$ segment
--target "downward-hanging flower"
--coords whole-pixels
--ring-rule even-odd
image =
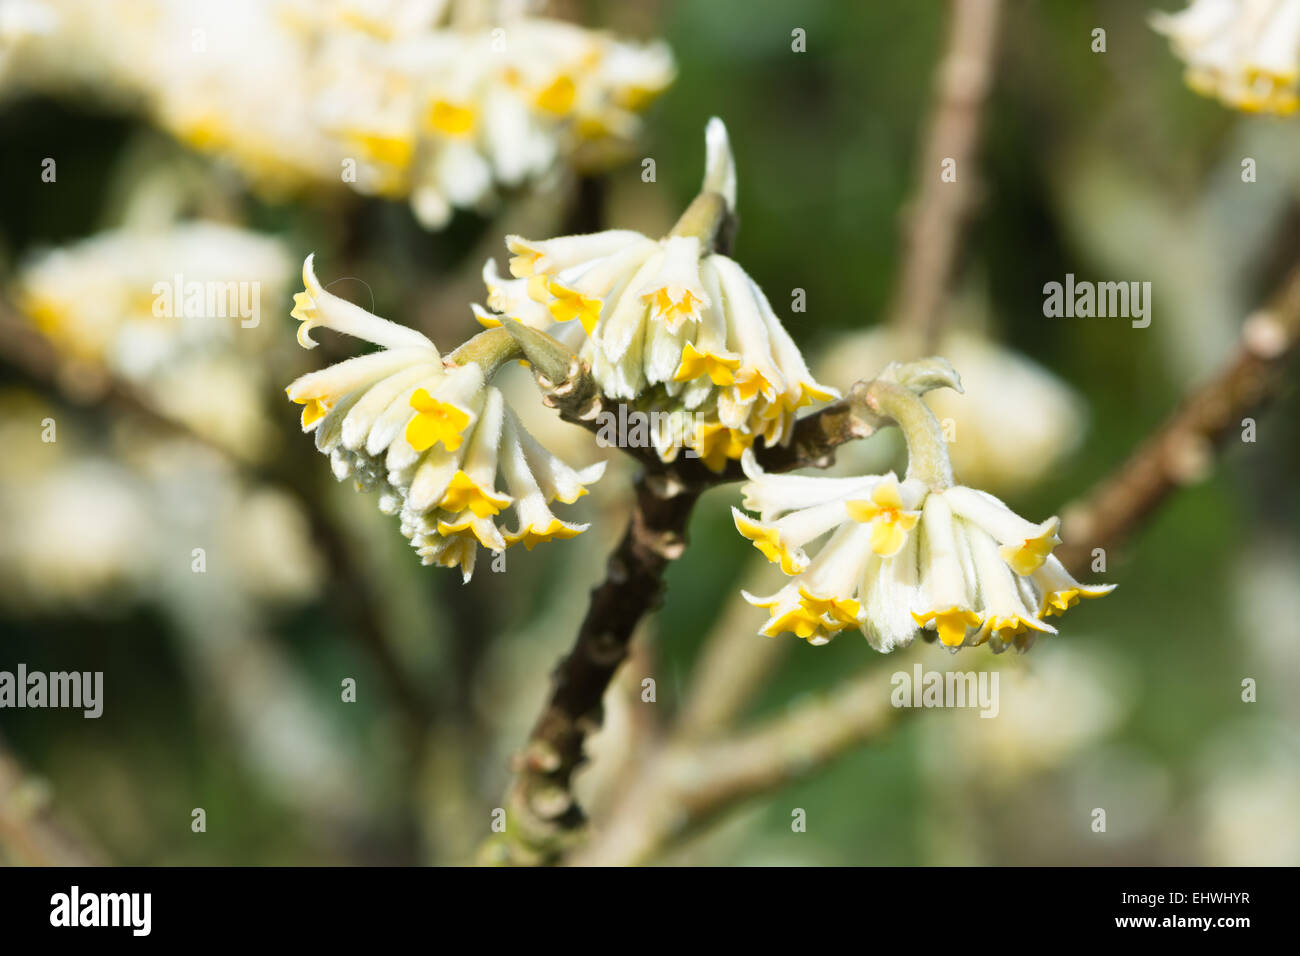
[[[1297,84],[1300,80],[1300,0],[1194,0],[1188,7],[1176,14],[1157,13],[1151,18],[1154,28],[1169,37],[1175,53],[1186,62],[1186,81],[1192,89],[1243,111],[1290,115],[1300,106]]]
[[[512,279],[502,279],[491,262],[484,270],[490,308],[580,347],[605,397],[632,403],[640,411],[667,413],[672,425],[655,432],[655,448],[665,461],[673,460],[682,447],[692,448],[711,468],[720,469],[728,458],[737,458],[761,436],[769,446],[788,440],[797,408],[839,396],[834,389],[818,384],[761,289],[734,260],[714,249],[715,239],[733,213],[736,175],[724,125],[715,118],[709,122],[706,138],[708,155],[703,191],[669,236],[659,240],[625,229],[536,241],[513,236],[507,238]],[[498,321],[487,310],[475,309],[484,325]]]
[[[996,653],[1011,645],[1026,649],[1038,633],[1057,633],[1046,618],[1060,614],[1083,598],[1108,594],[1113,585],[1089,586],[1077,582],[1051,553],[1060,540],[1055,516],[1037,524],[1020,517],[992,494],[953,484],[939,427],[916,393],[897,383],[876,380],[866,394],[875,412],[902,425],[909,447],[909,475],[901,482],[893,475],[835,478],[775,475],[764,472],[750,452],[741,461],[750,480],[742,489],[745,509],[758,513],[758,519],[732,508],[737,529],[794,580],[767,598],[744,594],[749,603],[769,610],[770,619],[759,632],[770,637],[788,630],[814,644],[824,644],[842,629],[858,627],[877,650],[887,652],[928,631],[949,649],[988,643]],[[824,538],[825,544],[811,559],[804,549]]]
[[[556,458],[525,431],[497,388],[487,383],[496,369],[491,359],[462,361],[440,355],[433,343],[417,331],[383,319],[324,290],[316,279],[310,255],[302,267],[305,291],[295,295],[292,316],[300,320],[299,341],[306,348],[316,347],[310,333],[319,326],[333,329],[381,346],[380,350],[301,376],[286,389],[291,401],[303,405],[302,430],[315,432],[317,449],[329,456],[336,478],[353,477],[359,489],[378,489],[383,512],[399,515],[401,528],[425,563],[461,568],[466,581],[471,577],[479,544],[497,553],[520,541],[530,550],[538,542],[576,536],[588,527],[560,520],[548,507],[553,502],[574,503],[603,472],[604,462],[578,471]],[[515,530],[497,523],[507,508],[515,509]],[[504,476],[505,490],[497,488],[498,473]]]

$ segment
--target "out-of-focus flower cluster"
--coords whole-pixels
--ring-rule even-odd
[[[1196,92],[1217,98],[1224,104],[1244,111],[1291,115],[1300,105],[1300,0],[1196,0],[1177,14],[1156,13],[1151,20],[1155,29],[1169,37],[1174,52],[1186,62],[1186,83]]]
[[[24,87],[90,89],[148,109],[158,123],[195,149],[221,155],[268,191],[348,184],[362,193],[409,198],[419,220],[431,229],[445,224],[453,209],[479,207],[499,192],[545,176],[560,158],[578,165],[600,165],[620,155],[639,127],[638,113],[672,82],[675,67],[664,44],[636,45],[566,22],[530,15],[526,4],[479,0],[120,0],[89,4],[55,0],[19,0],[20,8],[0,21],[0,32],[10,35],[10,52],[0,64],[0,78]]]
[[[314,594],[323,570],[311,543],[306,518],[284,493],[241,480],[231,463],[191,440],[159,437],[120,427],[95,440],[73,419],[31,393],[12,389],[0,392],[0,438],[8,452],[0,460],[0,570],[0,603],[21,610],[66,610],[71,604],[92,607],[168,598],[164,579],[178,568],[190,574],[194,548],[200,545],[213,561],[219,554],[231,569],[240,592],[267,601],[300,601]]]
[[[259,447],[266,427],[264,394],[266,369],[245,357],[263,350],[274,340],[262,318],[263,308],[278,316],[292,273],[291,262],[279,241],[253,232],[213,223],[191,222],[156,231],[123,230],[103,233],[72,245],[44,252],[28,262],[15,279],[12,297],[25,316],[51,342],[74,370],[100,368],[139,387],[159,411],[229,448],[251,453]]]

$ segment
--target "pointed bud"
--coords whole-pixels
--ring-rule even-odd
[[[706,128],[706,166],[701,192],[713,192],[723,196],[728,212],[734,213],[736,205],[736,169],[725,124],[717,117],[711,117]]]
[[[700,192],[683,213],[668,235],[673,236],[694,236],[700,239],[703,251],[716,251],[726,254],[730,252],[737,226],[735,211],[736,197],[736,170],[725,125],[715,116],[709,122],[706,129],[706,159],[705,172]]]
[[[931,390],[944,387],[951,388],[959,393],[963,393],[960,377],[948,360],[939,356],[931,356],[926,358],[907,363],[891,362],[878,377],[880,380],[892,382],[904,386],[916,394],[921,395]]]

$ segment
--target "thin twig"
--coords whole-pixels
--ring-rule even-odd
[[[1140,444],[1127,461],[1078,502],[1064,509],[1063,545],[1056,552],[1065,565],[1077,573],[1087,569],[1095,549],[1112,549],[1120,545],[1177,489],[1202,479],[1212,467],[1215,451],[1235,429],[1243,428],[1243,419],[1255,414],[1274,398],[1288,379],[1282,373],[1300,345],[1300,267],[1291,273],[1270,306],[1252,315],[1244,324],[1238,351],[1219,374],[1184,400],[1168,421]]]
[[[952,276],[963,228],[978,192],[974,158],[978,146],[983,106],[991,88],[1001,0],[953,0],[945,52],[937,68],[935,98],[920,159],[920,190],[907,214],[903,235],[903,259],[894,293],[892,315],[899,327],[914,332],[917,354],[933,353],[940,339],[942,308]],[[943,179],[944,163],[951,160],[954,179]]]
[[[0,841],[16,863],[40,866],[85,866],[104,865],[104,853],[63,825],[53,808],[47,784],[30,774],[0,740]]]
[[[879,740],[899,718],[911,711],[891,706],[890,681],[896,666],[872,668],[822,696],[730,739],[709,741],[673,740],[645,764],[639,781],[629,789],[629,796],[588,845],[575,853],[568,862],[577,865],[628,865],[646,862],[667,846],[682,840],[720,812],[820,769],[864,742]]]

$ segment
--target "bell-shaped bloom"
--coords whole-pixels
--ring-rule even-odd
[[[361,338],[383,348],[300,377],[287,388],[289,399],[303,406],[302,428],[314,432],[318,449],[329,456],[336,477],[354,479],[358,487],[379,490],[381,511],[399,516],[401,529],[425,563],[461,568],[465,580],[471,578],[479,545],[497,553],[520,541],[529,549],[541,541],[575,536],[588,526],[561,521],[549,510],[552,502],[572,503],[603,473],[604,463],[577,471],[556,458],[526,432],[498,390],[486,381],[491,372],[475,362],[448,363],[426,337],[414,330],[383,319],[322,289],[307,258],[303,271],[305,291],[296,295],[293,316],[301,321],[298,340],[307,348],[315,347],[310,332],[320,326]],[[515,510],[515,529],[500,523],[507,509]],[[504,476],[505,490],[498,487],[498,475]]]
[[[995,497],[960,485],[936,491],[916,479],[899,480],[893,475],[831,478],[767,474],[749,453],[742,459],[750,480],[743,489],[745,507],[760,514],[757,519],[733,508],[737,529],[793,580],[770,597],[745,596],[750,602],[769,611],[770,619],[759,632],[770,637],[788,630],[816,645],[825,643],[841,630],[857,626],[877,650],[887,652],[928,631],[949,649],[987,643],[998,653],[1011,645],[1026,649],[1037,633],[1057,633],[1045,618],[1060,614],[1083,598],[1107,594],[1113,585],[1089,586],[1075,581],[1051,552],[1059,541],[1056,517],[1036,524],[1018,516]],[[824,538],[826,542],[811,559],[806,547]]]
[[[1300,82],[1300,0],[1194,0],[1187,8],[1175,14],[1156,13],[1151,20],[1155,29],[1169,37],[1174,53],[1186,62],[1186,81],[1195,92],[1215,97],[1227,105],[1245,111],[1290,115],[1300,106],[1297,87]]]
[[[836,390],[817,383],[764,293],[734,260],[716,251],[696,234],[673,234],[657,240],[633,231],[619,229],[539,240],[508,236],[511,279],[500,279],[493,265],[485,270],[489,307],[579,346],[606,398],[631,403],[643,411],[667,413],[672,424],[655,432],[655,448],[664,460],[672,460],[683,446],[694,450],[710,467],[720,470],[728,458],[737,458],[760,437],[770,446],[788,439],[798,407],[838,397]],[[732,168],[725,128],[714,118],[708,127],[709,170]],[[492,315],[479,309],[480,321],[492,325]],[[734,175],[725,187],[734,199]]]

